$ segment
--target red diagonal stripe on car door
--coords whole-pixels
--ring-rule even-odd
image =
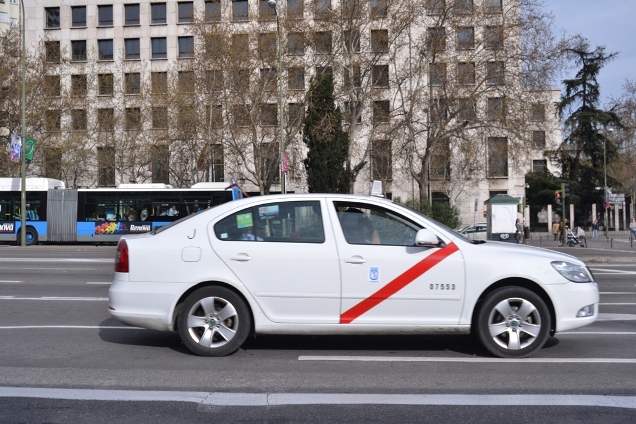
[[[370,296],[340,315],[340,324],[346,324],[350,323],[357,318],[382,302],[396,293],[452,254],[458,250],[457,246],[453,243],[449,243],[445,247],[434,252],[410,268]]]

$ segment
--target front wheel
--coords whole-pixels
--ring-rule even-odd
[[[234,353],[245,341],[250,331],[251,325],[251,317],[246,304],[237,294],[230,290],[222,287],[206,287],[193,292],[186,300],[177,319],[179,335],[186,346],[197,355],[217,357],[225,356]]]
[[[535,293],[527,289],[519,287],[506,287],[496,290],[487,296],[478,313],[476,334],[483,346],[493,355],[503,358],[517,358],[528,357],[540,349],[545,343],[549,335],[551,324],[551,316],[545,302]]]

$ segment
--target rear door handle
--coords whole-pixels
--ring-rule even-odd
[[[356,264],[362,264],[366,262],[366,261],[363,257],[356,255],[344,260],[345,263]]]
[[[231,260],[236,261],[246,262],[251,260],[252,259],[248,254],[244,253],[240,253],[235,256],[230,258]]]

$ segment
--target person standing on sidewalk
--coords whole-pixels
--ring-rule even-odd
[[[632,217],[630,225],[630,241],[632,241],[634,239],[636,239],[636,218]]]
[[[515,238],[516,236],[517,244],[518,244],[522,243],[523,239],[523,227],[519,218],[518,218],[515,225],[516,229]]]
[[[592,225],[592,239],[596,239],[598,238],[598,234],[599,228],[598,220],[595,220]]]

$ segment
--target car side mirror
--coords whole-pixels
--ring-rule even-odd
[[[417,232],[415,242],[416,246],[423,247],[437,247],[440,245],[440,241],[436,235],[432,231],[428,229],[421,229]]]

